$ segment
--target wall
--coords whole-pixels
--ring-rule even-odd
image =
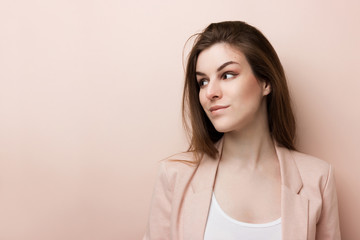
[[[0,4],[0,240],[45,239],[140,239],[145,228],[156,171],[156,162],[169,155],[186,149],[187,143],[181,125],[180,111],[183,80],[182,51],[187,38],[213,22],[228,20],[243,20],[258,27],[270,40],[279,54],[289,80],[299,131],[297,145],[300,150],[324,159],[334,165],[339,199],[342,239],[359,239],[360,230],[357,226],[360,214],[359,140],[360,128],[359,90],[360,86],[360,40],[359,15],[360,3],[356,1],[242,1],[235,0],[215,1],[133,1],[98,0],[94,1],[45,1],[2,0]]]

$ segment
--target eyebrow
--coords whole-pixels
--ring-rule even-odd
[[[232,64],[236,64],[241,65],[238,63],[233,61],[229,61],[227,62],[226,62],[220,66],[217,70],[218,73],[220,71],[227,66]],[[204,76],[207,75],[201,72],[196,72],[196,75]]]

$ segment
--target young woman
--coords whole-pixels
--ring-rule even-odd
[[[291,107],[289,94],[284,71],[275,50],[259,30],[243,22],[233,21],[210,24],[202,33],[198,34],[188,58],[183,96],[183,117],[185,128],[189,133],[191,141],[188,151],[177,154],[160,161],[158,178],[154,189],[147,229],[143,239],[226,240],[244,239],[289,240],[340,240],[340,232],[336,191],[332,166],[324,161],[309,155],[296,151],[294,144],[295,130],[295,121]]]

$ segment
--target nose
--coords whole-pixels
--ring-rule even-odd
[[[222,93],[221,89],[219,85],[219,82],[215,80],[209,82],[206,88],[206,97],[210,100],[218,99],[222,97]]]

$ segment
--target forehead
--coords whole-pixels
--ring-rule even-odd
[[[232,46],[226,43],[217,43],[199,53],[196,65],[196,71],[204,72],[209,71],[216,69],[224,63],[229,61],[233,61],[238,63],[241,65],[246,64],[246,57],[239,49]]]

